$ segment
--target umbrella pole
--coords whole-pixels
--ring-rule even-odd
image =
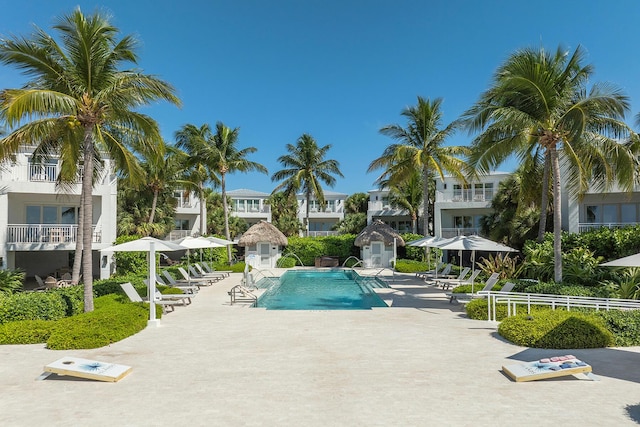
[[[155,260],[155,246],[154,242],[150,242],[150,250],[148,254],[149,258],[149,268],[148,291],[148,299],[150,307],[148,326],[158,326],[160,320],[156,319],[155,296],[156,271]]]

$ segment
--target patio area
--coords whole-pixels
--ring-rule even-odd
[[[460,305],[451,304],[443,291],[425,285],[410,274],[386,277],[396,290],[402,291],[391,308],[356,311],[276,311],[230,306],[227,291],[241,280],[241,274],[236,274],[201,291],[193,303],[163,317],[160,328],[151,328],[111,346],[92,350],[50,351],[40,345],[0,346],[0,424],[15,426],[40,425],[193,425],[308,426],[541,425],[634,425],[640,421],[640,347],[585,350],[537,350],[514,346],[498,338],[495,324],[467,319]],[[500,366],[570,353],[590,364],[600,381],[580,380],[574,377],[515,384],[500,371]],[[64,356],[73,356],[132,366],[132,373],[115,384],[52,375],[44,381],[36,381],[44,366]]]

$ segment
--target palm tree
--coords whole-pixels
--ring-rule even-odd
[[[622,120],[629,107],[629,100],[619,89],[607,84],[595,84],[588,92],[585,84],[594,71],[590,65],[583,65],[584,51],[579,47],[570,55],[559,47],[554,55],[542,49],[524,49],[516,51],[496,71],[491,86],[474,106],[462,116],[470,130],[482,132],[473,141],[470,164],[478,170],[484,172],[498,165],[513,153],[520,159],[537,157],[549,162],[553,197],[554,257],[554,278],[556,282],[562,282],[561,233],[561,156],[567,186],[573,194],[582,195],[589,185],[598,188],[607,188],[615,181],[626,191],[631,190],[636,179],[637,163],[629,144],[619,142],[633,136],[633,132]],[[547,193],[543,177],[543,196]],[[542,216],[546,207],[543,201]]]
[[[334,175],[344,177],[339,168],[339,162],[332,159],[325,160],[326,154],[331,147],[330,143],[320,148],[313,137],[307,133],[299,137],[295,146],[291,144],[285,145],[289,154],[281,156],[277,159],[285,168],[273,174],[272,181],[283,181],[273,189],[273,193],[283,190],[288,194],[295,193],[302,189],[305,195],[306,209],[304,229],[308,236],[309,228],[309,208],[311,197],[315,197],[322,208],[325,204],[324,193],[320,182],[332,187],[336,181]]]
[[[135,142],[141,146],[159,134],[158,124],[149,117],[134,110],[138,107],[160,99],[179,104],[172,87],[159,79],[133,70],[120,70],[123,64],[137,62],[135,39],[129,35],[117,40],[119,31],[109,23],[108,18],[98,13],[86,17],[79,8],[60,19],[54,28],[60,35],[62,44],[58,44],[53,37],[39,29],[31,38],[16,37],[0,42],[0,63],[16,66],[32,78],[22,89],[5,89],[0,95],[0,119],[4,119],[12,131],[0,141],[0,158],[6,158],[17,151],[21,145],[44,146],[47,152],[56,152],[60,157],[65,176],[76,175],[81,168],[81,209],[83,220],[79,227],[82,238],[82,263],[84,279],[84,311],[93,311],[92,230],[92,190],[94,175],[94,161],[104,153],[108,154],[119,168],[130,171],[133,176],[140,175],[135,157],[128,147]]]
[[[441,129],[442,115],[441,109],[442,99],[438,98],[432,101],[418,96],[418,105],[405,108],[401,113],[407,120],[406,127],[396,124],[385,126],[379,132],[399,142],[388,145],[380,157],[372,161],[369,166],[368,172],[383,169],[382,175],[378,178],[377,182],[392,185],[398,184],[409,179],[416,171],[420,171],[422,178],[422,182],[424,234],[428,234],[429,226],[428,208],[431,202],[429,187],[430,182],[438,175],[443,179],[446,172],[456,177],[463,182],[467,182],[464,174],[465,162],[457,156],[465,155],[469,152],[466,147],[456,146],[442,146],[447,138],[452,135],[456,128],[456,124],[452,123]]]
[[[410,215],[412,222],[412,233],[417,234],[417,227],[419,210],[424,202],[422,180],[421,174],[416,170],[407,180],[393,184],[386,181],[379,182],[381,186],[389,188],[389,200],[390,204],[406,210]]]

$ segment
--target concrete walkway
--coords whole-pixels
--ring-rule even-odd
[[[392,278],[394,287],[404,293],[391,308],[357,311],[273,311],[230,306],[227,291],[240,280],[240,273],[200,292],[193,304],[166,315],[158,328],[148,328],[134,336],[105,348],[89,350],[51,351],[40,345],[0,346],[0,426],[162,426],[166,425],[195,426],[442,426],[592,426],[635,425],[640,419],[640,348],[559,351],[527,349],[504,342],[497,336],[495,324],[467,319],[459,306],[449,304],[443,292],[423,285],[411,275],[397,275]],[[601,381],[580,380],[575,377],[516,384],[501,373],[501,365],[572,353],[590,364]],[[54,376],[42,381],[35,381],[45,365],[67,355],[133,366],[132,373],[116,384]]]

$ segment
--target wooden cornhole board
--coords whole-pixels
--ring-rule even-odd
[[[567,376],[577,374],[586,374],[590,379],[595,380],[595,378],[589,375],[592,371],[591,366],[571,355],[539,359],[535,361],[505,366],[502,367],[503,372],[515,381],[520,382],[530,381]]]
[[[45,377],[53,373],[64,376],[71,376],[95,380],[111,382],[117,382],[129,373],[132,369],[130,366],[108,363],[73,357],[65,357],[49,364],[44,367]]]

